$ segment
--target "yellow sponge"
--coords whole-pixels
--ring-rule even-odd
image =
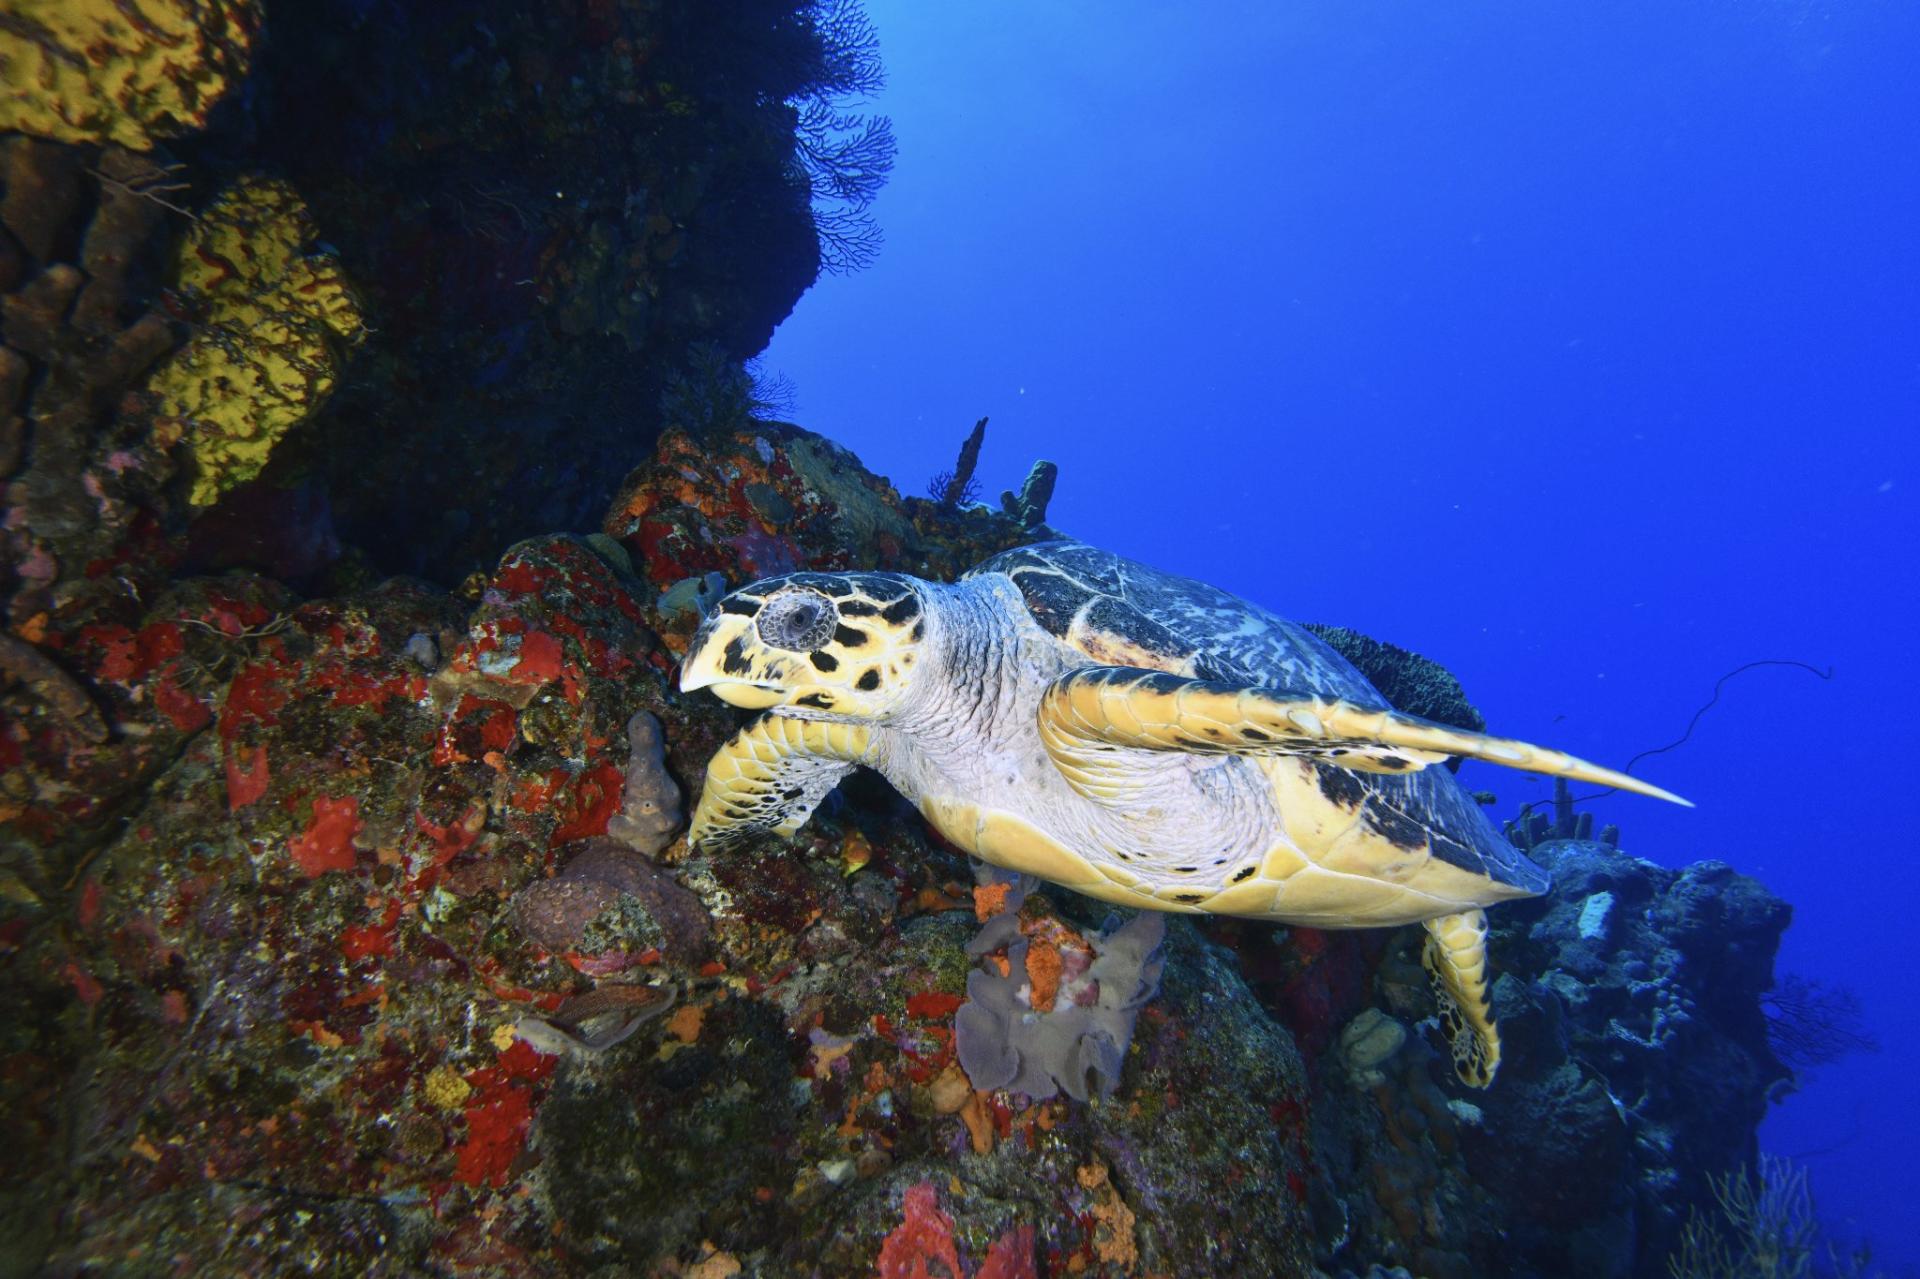
[[[184,441],[195,464],[190,499],[195,506],[210,505],[225,491],[258,476],[281,437],[322,405],[336,383],[343,349],[358,345],[366,334],[359,307],[336,256],[307,250],[317,236],[312,216],[293,188],[279,180],[248,176],[224,191],[192,226],[179,252],[178,286],[203,321],[188,342],[155,373],[147,388],[157,399],[155,434],[162,447]]]
[[[222,95],[244,75],[261,16],[257,0],[7,0],[8,17],[0,28],[0,132],[17,131],[61,142],[85,144],[112,142],[137,151],[151,150],[158,139],[198,130]]]

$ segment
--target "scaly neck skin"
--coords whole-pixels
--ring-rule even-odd
[[[1012,586],[1002,578],[988,577],[950,584],[923,583],[920,590],[930,629],[909,691],[884,726],[934,755],[977,752],[981,743],[999,743],[1031,726],[1041,689],[1064,668],[1057,653],[1022,634],[1015,618],[1024,619],[1024,608]]]

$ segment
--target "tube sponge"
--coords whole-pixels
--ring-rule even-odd
[[[631,716],[627,728],[630,751],[621,810],[607,821],[607,835],[650,857],[655,856],[668,846],[682,821],[679,790],[664,765],[663,740],[658,719],[644,709]]]
[[[344,348],[357,346],[366,335],[361,313],[337,257],[309,250],[318,234],[310,213],[290,184],[274,179],[246,176],[224,191],[194,223],[180,249],[178,283],[200,312],[201,324],[192,339],[155,373],[147,388],[157,399],[155,430],[158,443],[184,442],[195,465],[190,500],[196,506],[210,505],[229,489],[257,477],[280,438],[319,408],[336,384]]]
[[[244,75],[261,16],[256,0],[9,0],[7,20],[0,25],[0,132],[14,131],[72,144],[115,143],[136,151],[150,151],[159,138],[197,131],[225,92]]]

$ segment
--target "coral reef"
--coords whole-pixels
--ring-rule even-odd
[[[1531,853],[1556,876],[1548,897],[1508,905],[1493,916],[1494,1005],[1506,1049],[1499,1086],[1467,1101],[1438,1073],[1431,1032],[1409,1039],[1382,1062],[1356,1070],[1350,1054],[1341,1072],[1376,1103],[1360,1110],[1316,1102],[1316,1149],[1344,1193],[1322,1210],[1322,1236],[1347,1240],[1323,1265],[1356,1256],[1438,1277],[1484,1272],[1489,1263],[1511,1273],[1617,1276],[1663,1273],[1691,1207],[1712,1204],[1709,1175],[1750,1163],[1758,1121],[1788,1074],[1770,1050],[1759,999],[1772,980],[1772,958],[1790,912],[1757,884],[1712,861],[1672,871],[1593,842],[1555,840]],[[1428,1016],[1418,967],[1407,940],[1399,938],[1373,971],[1375,998],[1404,1018]],[[1495,1222],[1503,1242],[1493,1251],[1481,1231]]]
[[[649,582],[674,574],[660,546],[629,538],[636,578],[604,547],[552,536],[519,545],[458,597],[403,580],[309,603],[245,574],[180,583],[128,627],[95,629],[72,651],[87,669],[111,671],[99,709],[122,753],[100,755],[140,777],[103,821],[66,820],[98,800],[82,770],[63,792],[28,790],[0,827],[10,876],[0,900],[0,1050],[10,1075],[0,1167],[9,1265],[21,1270],[179,1266],[263,1274],[451,1268],[478,1274],[582,1274],[611,1265],[642,1272],[867,1273],[901,1222],[908,1187],[939,1185],[959,1264],[975,1275],[1173,1273],[1200,1257],[1231,1271],[1306,1275],[1304,1198],[1304,1145],[1272,1116],[1301,1113],[1304,1083],[1290,1042],[1247,993],[1229,958],[1177,924],[1164,943],[1165,989],[1139,1012],[1130,1047],[1102,1055],[1110,1102],[974,1090],[957,1067],[954,1024],[969,966],[966,863],[873,795],[818,817],[800,840],[662,867],[607,833],[635,797],[692,777],[736,723],[729,709],[672,695],[673,663],[645,598]],[[896,554],[964,566],[1015,532],[1001,516],[969,514],[970,543],[919,530],[884,486],[819,438],[787,429],[735,443],[760,469],[743,476],[667,464],[690,508],[718,513],[756,481],[822,517],[777,526],[796,563]],[[1034,937],[1090,937],[1036,893],[1021,912]],[[1100,990],[1137,1006],[1147,943]],[[711,570],[738,578],[762,543],[746,538]],[[1084,987],[1063,961],[1057,1001]],[[865,523],[829,516],[864,501]]]
[[[366,333],[357,302],[335,255],[313,250],[318,231],[300,196],[283,181],[249,176],[227,188],[195,219],[179,250],[176,283],[195,321],[193,338],[153,374],[147,389],[156,398],[154,428],[163,442],[181,441],[192,461],[190,502],[210,506],[221,494],[258,476],[283,435],[322,407],[340,376],[340,352],[359,345]]]
[[[0,78],[7,87],[0,95],[0,132],[15,131],[64,143],[111,143],[141,152],[155,147],[157,139],[188,133],[205,125],[212,109],[244,74],[262,14],[255,0],[142,0],[137,4],[100,0],[15,0],[0,28]]]
[[[1467,1101],[1447,1073],[1413,931],[1340,933],[1146,915],[1116,928],[1072,894],[985,883],[884,786],[853,776],[800,833],[715,854],[674,845],[679,798],[741,721],[726,705],[674,692],[675,653],[721,585],[784,569],[877,566],[945,579],[1031,534],[1008,513],[902,498],[841,448],[792,426],[753,422],[702,437],[670,430],[625,481],[597,534],[530,538],[452,591],[401,577],[312,597],[247,571],[169,580],[170,559],[103,514],[17,538],[0,720],[0,1268],[10,1273],[614,1275],[1203,1275],[1656,1273],[1713,1173],[1741,1165],[1782,1067],[1769,1056],[1762,1002],[1786,908],[1720,864],[1669,872],[1597,844],[1549,840],[1535,851],[1562,887],[1496,913],[1492,947],[1507,1054],[1498,1086]],[[54,387],[89,386],[68,453],[30,448],[8,492],[56,514],[66,485],[125,448],[136,477],[169,474],[141,415],[118,404],[147,370],[99,360],[152,301],[134,272],[106,328],[81,328],[92,272],[37,248],[7,298],[8,343],[35,372],[3,385],[36,441]],[[52,145],[13,141],[9,163],[101,200],[53,219],[58,250],[99,217],[138,210]],[[322,427],[315,418],[273,446],[269,472]],[[88,539],[122,550],[89,576]],[[9,238],[32,221],[0,199]]]
[[[993,510],[974,504],[984,420],[932,499],[904,498],[828,439],[767,419],[783,406],[747,363],[818,271],[858,267],[878,244],[868,205],[892,157],[890,126],[843,103],[878,84],[871,27],[852,0],[605,0],[544,6],[331,0],[274,8],[272,41],[240,0],[34,3],[0,29],[0,483],[0,593],[0,1272],[527,1275],[936,1274],[971,1276],[1658,1274],[1675,1253],[1718,1265],[1689,1212],[1729,1221],[1773,1191],[1746,1181],[1758,1120],[1808,1055],[1845,1038],[1845,1006],[1771,974],[1786,907],[1717,862],[1671,871],[1622,855],[1565,791],[1511,830],[1560,881],[1553,895],[1496,912],[1492,945],[1507,1060],[1494,1090],[1464,1096],[1446,1071],[1412,931],[1339,934],[1147,915],[1118,926],[1070,895],[985,884],[884,786],[853,776],[799,836],[695,855],[676,842],[680,799],[739,716],[673,690],[674,654],[720,592],[772,571],[882,567],[942,579],[1042,533],[1057,470],[1043,461]],[[1322,628],[1404,710],[1471,728],[1481,723],[1451,675],[1406,650]]]

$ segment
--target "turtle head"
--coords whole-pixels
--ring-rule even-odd
[[[889,573],[801,573],[758,581],[721,599],[696,633],[680,668],[682,692],[706,688],[729,703],[752,709],[782,708],[788,714],[811,718],[884,719],[900,704],[914,676],[927,631],[926,612],[915,578]]]

